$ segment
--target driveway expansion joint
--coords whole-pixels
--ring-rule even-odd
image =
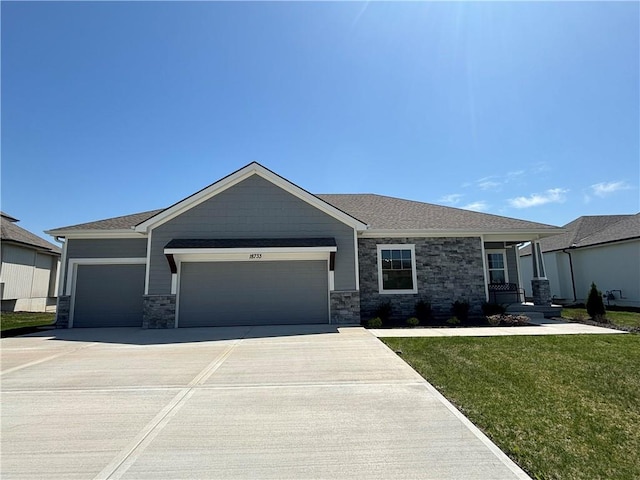
[[[204,383],[229,357],[249,333],[251,329],[249,329],[242,338],[234,341],[220,354],[189,382],[188,386],[181,389],[174,397],[138,434],[131,443],[120,452],[99,474],[95,476],[93,480],[116,480],[122,477],[146,448],[194,393],[196,388]]]

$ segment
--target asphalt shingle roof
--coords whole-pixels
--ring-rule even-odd
[[[0,211],[0,241],[18,243],[27,246],[29,246],[52,253],[59,254],[61,253],[61,249],[57,246],[22,228],[15,224],[18,220]]]
[[[459,230],[488,231],[545,229],[554,230],[554,226],[517,219],[438,205],[373,194],[319,194],[318,197],[336,207],[366,223],[373,229],[384,229],[397,230],[410,229],[415,230]]]
[[[55,230],[118,230],[122,229],[125,230],[130,229],[150,218],[163,211],[165,209],[157,209],[159,210],[154,210],[116,217],[85,223],[52,229]]]
[[[480,231],[547,230],[552,231],[558,227],[544,224],[478,212],[373,194],[318,194],[317,197],[359,220],[366,223],[373,229],[405,230]],[[129,229],[163,211],[162,209],[58,228],[53,230],[100,230]]]
[[[540,241],[542,252],[556,251],[573,247],[577,248],[632,239],[640,237],[640,213],[633,215],[582,216],[564,226],[565,232],[561,234],[545,238]],[[520,255],[531,255],[530,247],[525,247],[520,251]]]

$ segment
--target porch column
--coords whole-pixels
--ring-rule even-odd
[[[549,280],[547,279],[541,247],[539,241],[533,240],[531,243],[532,258],[533,266],[533,277],[531,282],[532,286],[533,301],[534,305],[551,305],[551,296]]]

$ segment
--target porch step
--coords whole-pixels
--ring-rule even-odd
[[[535,305],[527,303],[522,304],[512,304],[507,307],[506,312],[509,313],[520,313],[529,316],[533,321],[532,315],[539,314],[545,318],[560,317],[562,308],[561,306],[557,305],[543,306],[545,305]]]

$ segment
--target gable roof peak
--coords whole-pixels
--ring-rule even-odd
[[[329,215],[358,230],[363,230],[367,228],[366,224],[350,214],[317,196],[312,194],[257,162],[254,161],[228,175],[193,194],[177,202],[155,215],[137,224],[134,228],[135,232],[144,233],[158,226],[243,181],[252,176],[257,175]]]

